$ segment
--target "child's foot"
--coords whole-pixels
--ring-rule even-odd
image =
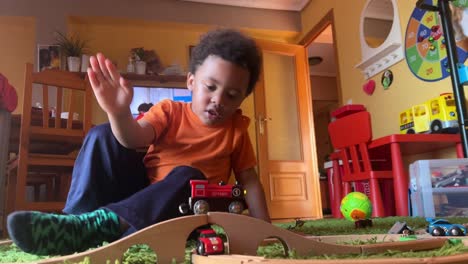
[[[121,232],[119,218],[115,213],[102,209],[79,215],[61,215],[31,211],[21,211],[15,212],[9,215],[7,221],[7,226],[10,237],[19,248],[28,253],[40,255],[64,255],[83,251],[101,245],[103,241],[111,242],[117,239],[121,236]]]

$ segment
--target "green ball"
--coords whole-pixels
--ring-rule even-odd
[[[370,218],[372,213],[372,204],[370,200],[364,193],[358,192],[351,192],[344,197],[341,202],[340,209],[341,212],[346,219],[353,221],[361,220]]]

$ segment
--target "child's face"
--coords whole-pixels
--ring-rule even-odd
[[[236,65],[217,56],[212,55],[207,57],[203,63],[198,68],[195,74],[188,73],[187,84],[188,89],[192,91],[192,110],[205,125],[215,125],[223,123],[227,119],[237,110],[246,96],[246,91],[248,86],[250,73],[247,70]]]

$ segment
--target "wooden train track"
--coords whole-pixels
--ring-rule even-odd
[[[348,260],[340,259],[339,262],[324,260],[269,260],[259,257],[255,257],[258,247],[266,238],[275,238],[282,242],[286,251],[295,250],[298,255],[346,254],[353,253],[357,254],[364,253],[381,253],[390,250],[408,251],[427,250],[439,248],[445,243],[446,238],[434,238],[411,241],[393,242],[353,246],[349,245],[340,245],[313,240],[254,218],[246,216],[219,212],[211,212],[206,215],[186,216],[162,222],[139,231],[127,237],[96,249],[70,255],[42,260],[35,263],[47,264],[80,262],[86,257],[94,264],[106,263],[108,261],[121,260],[124,252],[133,245],[146,244],[155,251],[159,263],[165,264],[170,263],[174,260],[179,264],[185,260],[185,249],[186,241],[190,233],[198,227],[209,224],[215,224],[223,228],[228,239],[229,251],[231,255],[211,256],[206,257],[194,255],[192,259],[193,263],[201,264],[218,263],[349,263],[375,263],[377,259],[371,260]],[[420,259],[410,259],[414,262],[402,262],[394,258],[390,261],[393,263],[440,263],[435,261],[425,262]],[[452,262],[455,263],[466,263],[468,255],[464,255],[463,262]],[[385,260],[379,259],[378,263],[391,263]],[[443,263],[453,263],[451,262],[439,262]]]

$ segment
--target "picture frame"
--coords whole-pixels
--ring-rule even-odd
[[[45,69],[60,69],[62,64],[61,61],[60,46],[58,45],[50,45],[38,44],[37,47],[37,63],[38,71],[41,71]]]

